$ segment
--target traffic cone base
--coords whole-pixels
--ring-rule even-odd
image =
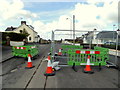
[[[86,65],[86,68],[83,70],[87,71],[91,71],[90,65]]]
[[[95,72],[91,71],[87,71],[83,70],[84,74],[85,73],[93,74]]]
[[[55,72],[51,72],[53,73],[46,73],[43,75],[48,76],[54,76],[55,74]]]
[[[35,67],[36,66],[31,66],[33,67],[25,67],[25,69],[31,69]]]
[[[55,74],[54,69],[53,71],[52,67],[47,67],[46,73],[43,75],[48,76],[54,76]]]

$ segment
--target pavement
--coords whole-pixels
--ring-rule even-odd
[[[112,55],[120,56],[120,50],[109,49],[109,54]]]

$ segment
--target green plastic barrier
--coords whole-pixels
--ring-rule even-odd
[[[105,62],[109,59],[104,56],[106,54],[102,51],[98,50],[92,50],[82,49],[78,49],[70,50],[69,48],[68,53],[68,65],[73,65],[74,62],[76,66],[77,65],[86,65],[87,61],[87,59],[88,55],[90,55],[90,61],[91,65],[97,66],[102,65],[100,66],[104,66],[108,63]],[[96,51],[100,51],[100,54],[96,54],[90,53],[92,54],[86,54],[80,53],[81,54],[76,53],[76,50],[85,51],[93,51],[91,52]]]
[[[109,60],[109,49],[108,48],[98,47],[97,46],[93,48],[95,49],[93,50],[100,50],[104,58],[107,58],[105,59]]]
[[[33,58],[35,56],[38,55],[39,52],[37,46],[35,45],[30,45],[28,46],[13,46],[12,48],[13,56],[24,57],[28,57],[28,53],[29,55],[30,53]]]
[[[83,46],[70,45],[62,45],[62,53],[63,55],[67,55],[68,50],[71,49],[83,49]]]

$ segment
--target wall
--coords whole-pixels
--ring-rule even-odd
[[[24,24],[21,25],[21,26],[14,30],[14,32],[19,33],[21,32],[19,31],[24,29],[29,33],[27,34],[31,34],[27,37],[28,39],[28,42],[34,42],[34,34],[33,30],[32,30],[27,26]],[[31,40],[29,40],[30,36],[31,38]]]

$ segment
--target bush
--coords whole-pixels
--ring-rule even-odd
[[[9,32],[3,32],[2,35],[2,41],[6,41],[6,37],[9,36],[11,41],[23,41],[23,39],[26,39],[28,35],[24,34],[22,34],[11,32],[7,33]]]
[[[116,45],[102,45],[102,47],[113,49],[116,49]],[[118,50],[120,50],[120,45],[118,45]]]

